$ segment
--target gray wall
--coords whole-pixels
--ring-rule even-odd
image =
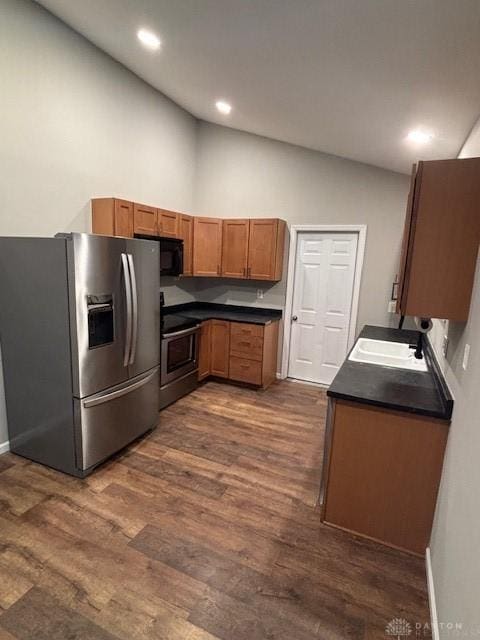
[[[358,329],[367,323],[386,325],[393,319],[386,311],[393,279],[397,270],[408,188],[408,178],[403,175],[250,134],[203,122],[199,126],[198,154],[195,188],[195,210],[197,214],[217,217],[281,217],[291,224],[364,224],[368,225],[366,250],[359,306]],[[256,301],[257,284],[232,282],[199,283],[197,294],[200,299],[241,304],[246,302],[263,306],[284,306],[286,280],[285,275],[281,283],[273,285],[260,285],[265,291],[263,300]]]
[[[478,458],[480,449],[480,259],[477,266],[473,297],[468,324],[456,324],[436,320],[432,334],[432,340],[449,385],[455,397],[454,413],[449,436],[431,543],[432,570],[439,622],[462,622],[464,634],[454,635],[445,628],[440,628],[440,638],[445,639],[455,637],[480,637],[480,510],[479,506],[480,486],[480,467]],[[480,156],[480,121],[462,150],[460,157]],[[468,368],[464,370],[462,366],[465,343],[471,344]],[[441,354],[441,346],[445,333],[450,341],[445,359]]]
[[[192,209],[196,143],[196,120],[96,48],[37,5],[23,0],[1,0],[0,39],[0,75],[1,79],[0,120],[0,235],[52,235],[59,231],[90,231],[90,197],[112,195],[187,211]],[[7,439],[3,387],[0,383],[0,444]]]
[[[408,181],[405,176],[305,149],[197,121],[36,4],[25,0],[1,0],[0,43],[0,75],[3,84],[0,105],[0,192],[2,196],[0,235],[52,235],[59,231],[90,231],[90,198],[111,195],[193,213],[216,216],[249,216],[282,217],[292,224],[323,223],[368,224],[368,235],[358,323],[387,324],[390,320],[386,307],[398,259]],[[266,297],[256,301],[257,284],[207,279],[189,280],[168,279],[163,287],[168,305],[195,299],[283,307],[285,295],[285,278],[277,285],[262,284]],[[6,438],[6,422],[2,383],[0,379],[0,445]]]

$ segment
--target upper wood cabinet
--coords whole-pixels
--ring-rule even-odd
[[[179,233],[179,221],[180,215],[176,212],[161,209],[157,209],[158,221],[158,235],[162,237],[166,237],[177,238]]]
[[[124,200],[113,198],[97,198],[92,200],[92,233],[102,235],[129,237],[133,237],[134,231],[134,222],[133,203]]]
[[[281,279],[282,275],[283,260],[285,233],[285,222],[278,219],[251,219],[249,222],[249,233],[248,254],[247,277],[251,279],[277,281]]]
[[[246,219],[232,219],[230,220],[223,220],[223,239],[222,262],[222,268],[221,272],[222,276],[233,278],[240,278],[244,279],[247,277],[248,259],[249,227],[250,220]]]
[[[230,278],[275,281],[281,280],[282,274],[286,223],[282,220],[272,218],[264,219],[227,219],[204,217],[195,217],[185,214],[113,198],[92,199],[92,233],[128,237],[141,236],[178,238],[184,241],[184,276],[226,277]]]
[[[222,219],[217,218],[195,217],[194,222],[193,257],[193,274],[197,276],[219,276],[221,272],[222,244]]]
[[[193,276],[193,217],[185,214],[178,214],[179,219],[178,222],[178,238],[182,239],[184,243],[184,260],[183,275],[188,276]]]
[[[457,321],[466,321],[468,317],[480,237],[480,158],[420,162],[413,169],[410,193],[408,201],[400,269],[400,281],[397,311],[403,315],[449,319]]]
[[[277,219],[225,219],[223,223],[222,275],[226,277],[275,281],[280,280],[282,276],[285,230],[286,226],[284,221]]]
[[[138,235],[154,236],[158,236],[158,217],[156,208],[145,205],[134,203],[134,233]]]

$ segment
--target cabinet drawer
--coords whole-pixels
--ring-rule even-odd
[[[229,379],[257,385],[262,385],[262,363],[257,361],[242,358],[235,356],[230,356],[230,366]]]
[[[237,356],[253,360],[263,361],[263,337],[245,335],[236,333],[231,335],[230,348],[230,355]]]
[[[238,337],[242,338],[249,337],[258,337],[263,338],[264,330],[263,325],[250,324],[234,322],[231,322],[231,337]]]

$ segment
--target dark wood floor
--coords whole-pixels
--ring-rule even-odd
[[[107,639],[222,640],[386,639],[385,626],[393,617],[421,623],[429,621],[423,561],[320,525],[317,501],[321,461],[323,428],[326,404],[323,390],[283,381],[264,393],[210,382],[162,413],[160,428],[82,482],[8,454],[0,457],[0,640],[102,640]]]

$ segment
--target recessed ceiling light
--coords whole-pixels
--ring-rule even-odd
[[[225,115],[227,115],[231,113],[232,108],[230,104],[223,100],[218,100],[216,103],[216,107],[219,112]]]
[[[159,38],[152,32],[148,30],[144,29],[140,29],[137,33],[138,38],[143,45],[152,50],[156,50],[160,48],[161,42]]]
[[[428,142],[433,138],[433,134],[419,129],[415,129],[410,131],[407,136],[408,140],[415,143],[424,144]]]

